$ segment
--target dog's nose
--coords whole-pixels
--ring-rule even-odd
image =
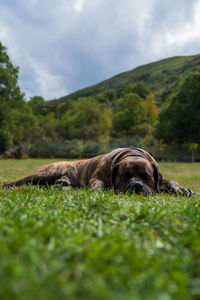
[[[131,187],[131,192],[138,194],[142,193],[143,191],[144,193],[144,188],[143,184],[139,182],[135,182]]]

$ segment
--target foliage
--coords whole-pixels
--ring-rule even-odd
[[[138,300],[161,299],[185,300],[192,299],[199,299],[200,294],[199,283],[200,262],[199,258],[200,250],[200,228],[197,221],[200,217],[200,211],[199,200],[197,195],[190,199],[179,196],[161,195],[149,197],[116,194],[112,191],[102,192],[93,192],[86,190],[74,190],[68,192],[53,188],[43,189],[29,186],[10,190],[1,189],[0,198],[1,207],[0,240],[0,272],[1,276],[0,295],[1,299],[77,299],[99,300],[110,299],[134,299]],[[181,184],[186,183],[191,184],[194,178],[195,190],[199,191],[200,168],[198,164],[173,164],[161,164],[161,169],[167,170],[167,175],[179,180]],[[38,166],[48,161],[29,160],[25,161],[1,162],[1,166],[5,166],[3,180],[14,179],[22,174],[20,169],[24,164],[23,171],[24,176],[25,166],[31,168]],[[5,173],[8,169],[9,162],[11,168],[6,178]],[[195,179],[194,172],[198,175]]]
[[[130,84],[140,82],[142,81],[155,96],[158,102],[159,106],[165,102],[166,98],[170,96],[173,90],[184,76],[190,72],[195,71],[198,67],[200,63],[200,55],[193,56],[182,56],[169,58],[158,61],[145,65],[136,68],[128,72],[124,72],[106,80],[97,84],[83,89],[76,92],[63,97],[57,100],[58,103],[63,103],[68,99],[75,100],[82,97],[95,97],[104,94],[105,91],[110,90],[115,91],[116,94],[123,90]]]
[[[30,109],[25,101],[24,96],[21,92],[17,84],[19,68],[13,66],[8,55],[7,54],[6,49],[0,42],[0,153],[7,149],[14,146],[19,147],[21,142],[25,140],[28,141],[33,142],[34,139],[32,139],[33,134],[32,133],[38,129],[36,117],[32,114],[32,110]]]
[[[137,83],[128,85],[126,89],[122,92],[121,97],[117,100],[116,105],[116,112],[113,119],[113,126],[116,131],[123,134],[128,135],[140,135],[140,136],[151,133],[157,119],[158,109],[156,104],[154,95],[150,94],[145,84],[141,82]]]
[[[10,117],[9,109],[14,110],[18,104],[18,103],[23,106],[23,96],[20,91],[19,87],[17,86],[18,74],[18,67],[14,67],[11,62],[7,54],[6,49],[0,41],[0,152],[4,151],[8,147],[12,144],[13,135],[11,134],[9,126],[10,122],[9,115]]]
[[[107,105],[108,106],[112,106],[114,105],[117,98],[117,95],[115,91],[113,90],[108,90],[104,91],[104,93],[99,95],[95,97],[96,99],[99,103],[103,103]]]
[[[102,104],[98,103],[95,99],[91,98],[82,98],[75,102],[72,102],[69,108],[63,115],[60,124],[60,131],[63,136],[68,139],[77,138],[82,137],[80,138],[87,139],[95,138],[97,139],[102,136],[108,136],[111,126],[111,114],[109,110]]]
[[[13,107],[20,102],[23,103],[23,97],[17,84],[19,69],[18,67],[14,67],[10,60],[10,59],[6,51],[6,49],[2,44],[0,41],[0,99],[1,103],[7,102],[11,107]]]
[[[67,158],[65,157],[72,158],[91,157],[106,152],[105,149],[105,144],[100,141],[98,142],[94,140],[86,140],[86,141],[78,139],[66,140],[61,140],[53,143],[52,140],[45,137],[42,138],[44,139],[41,139],[32,144],[25,143],[21,145],[24,152],[28,153],[30,157],[41,157],[45,158],[50,157]]]
[[[43,97],[39,96],[33,96],[35,97],[31,97],[28,104],[29,104],[29,105],[32,109],[33,113],[36,115],[44,114],[45,113],[44,108],[45,110],[45,99]]]
[[[152,134],[153,132],[153,130],[157,121],[158,113],[158,107],[155,98],[154,94],[150,93],[151,94],[146,95],[146,97],[142,104],[144,113],[143,114],[143,126],[145,134]]]
[[[113,121],[113,125],[115,130],[124,134],[131,135],[135,134],[137,135],[138,130],[138,126],[141,124],[142,120],[143,111],[142,100],[136,93],[128,93],[123,96],[123,97],[118,99],[117,102],[117,111],[114,116]]]
[[[43,97],[34,96],[27,102],[18,85],[18,77],[19,69],[12,64],[5,47],[0,43],[0,154],[10,148],[23,150],[33,157],[39,156],[44,157],[59,157],[83,157],[93,156],[110,150],[115,147],[130,146],[143,146],[151,152],[158,153],[158,157],[166,157],[163,151],[160,155],[157,145],[163,142],[167,144],[174,143],[186,147],[193,160],[198,159],[199,140],[200,136],[199,130],[199,94],[199,82],[200,77],[198,72],[189,73],[176,89],[177,84],[189,71],[198,69],[200,56],[184,57],[177,57],[159,61],[116,76],[97,85],[77,92],[61,99],[46,101]],[[171,97],[161,107],[158,123],[158,108],[170,93]],[[157,121],[156,134],[154,129]],[[155,136],[160,139],[155,141]]]
[[[144,82],[140,81],[142,82],[132,83],[133,84],[128,84],[124,90],[123,94],[135,93],[140,97],[144,99],[149,93],[149,90],[147,86]]]
[[[200,143],[200,117],[199,119],[200,111],[200,71],[197,72],[193,72],[186,76],[182,82],[179,85],[175,94],[168,101],[161,111],[159,117],[159,122],[157,126],[157,137],[161,139],[167,143],[176,143],[180,144],[185,143]]]

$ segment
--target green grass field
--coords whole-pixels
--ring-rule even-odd
[[[200,194],[200,164],[174,163],[160,163],[161,169],[165,176],[176,180],[182,185],[192,188],[196,193],[195,197],[187,199],[181,196],[158,195],[147,197],[115,194],[111,191],[101,192],[91,192],[86,189],[66,192],[51,188],[38,189],[37,187],[22,187],[11,190],[5,189],[0,189],[0,299],[18,299],[22,300],[37,299],[65,299],[69,300],[82,299],[100,300],[115,299],[140,300],[200,299]],[[30,173],[33,169],[52,160],[0,160],[0,182],[15,179]]]

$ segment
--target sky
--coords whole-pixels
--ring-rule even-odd
[[[0,0],[0,40],[5,46],[13,64],[20,67],[19,80],[19,86],[28,99],[33,96],[41,96],[48,100],[61,97],[85,87],[95,84],[122,72],[133,69],[138,66],[172,56],[200,54],[200,0],[94,0]]]

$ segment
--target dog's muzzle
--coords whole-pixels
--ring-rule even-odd
[[[143,183],[139,181],[133,181],[129,183],[127,187],[127,192],[132,193],[130,194],[135,194],[139,195],[141,194],[148,195],[152,195],[152,192],[150,188]]]

